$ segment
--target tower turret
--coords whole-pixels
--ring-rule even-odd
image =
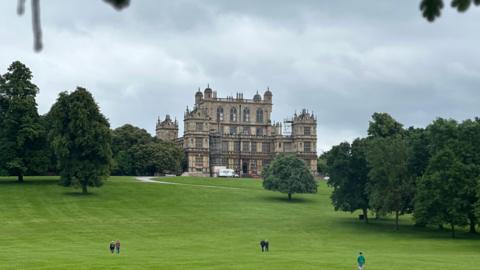
[[[195,105],[197,105],[201,102],[203,98],[203,94],[200,90],[200,88],[199,88],[195,95]]]
[[[169,114],[167,114],[164,121],[161,121],[159,117],[156,126],[156,134],[157,138],[166,141],[175,141],[178,137],[178,123],[176,119],[173,122]]]
[[[273,97],[272,93],[268,87],[267,90],[264,94],[264,101],[268,103],[272,103],[272,95]]]

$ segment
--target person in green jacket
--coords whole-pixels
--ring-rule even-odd
[[[357,259],[358,265],[358,269],[360,270],[364,270],[365,262],[365,258],[362,253],[363,252],[360,252],[358,257]]]

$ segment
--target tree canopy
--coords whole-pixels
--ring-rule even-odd
[[[353,212],[359,209],[363,211],[364,219],[368,224],[368,218],[369,200],[366,188],[368,180],[368,170],[366,157],[367,143],[366,139],[357,139],[351,145],[345,142],[333,147],[327,154],[327,169],[329,176],[328,185],[333,188],[331,196],[332,203],[335,209],[344,211]]]
[[[10,66],[7,73],[0,77],[0,154],[0,171],[12,175],[18,176],[18,181],[23,182],[23,177],[27,172],[32,173],[43,170],[49,161],[43,156],[45,134],[45,130],[40,122],[35,98],[39,91],[38,87],[32,83],[32,74],[29,68],[19,61],[15,61]]]
[[[291,200],[293,194],[298,193],[317,193],[317,185],[310,170],[303,160],[300,159],[293,155],[279,155],[263,170],[262,175],[264,180],[263,183],[263,187],[268,190],[277,191],[288,194],[288,199]]]
[[[107,119],[101,114],[99,109],[92,96],[85,88],[78,87],[76,90],[70,93],[66,92],[61,92],[56,102],[52,107],[48,115],[50,119],[51,126],[49,134],[49,138],[58,159],[58,166],[61,177],[61,184],[67,186],[81,187],[83,193],[87,193],[87,186],[97,187],[101,186],[110,173],[112,159],[111,142],[111,133]]]
[[[455,237],[455,226],[463,226],[467,224],[471,209],[468,200],[464,200],[468,192],[471,176],[470,169],[459,161],[451,150],[445,149],[440,151],[432,157],[425,175],[419,179],[419,183],[418,194],[416,198],[415,211],[414,215],[417,220],[423,223],[439,225],[446,223],[451,226],[452,236]]]
[[[425,17],[428,21],[433,22],[437,18],[441,16],[441,11],[444,6],[444,0],[422,0],[420,4],[420,9],[422,13],[423,17]],[[480,0],[451,0],[451,6],[460,12],[464,12],[468,10],[472,4],[477,6],[480,5]]]
[[[425,128],[413,128],[403,129],[402,125],[386,113],[374,113],[368,129],[368,138],[356,139],[351,145],[345,142],[335,146],[325,154],[327,158],[327,168],[330,178],[328,184],[333,187],[332,203],[336,210],[351,212],[362,208],[355,203],[359,200],[354,190],[366,189],[367,196],[362,202],[367,202],[363,209],[367,208],[381,215],[395,213],[396,228],[398,229],[398,216],[407,213],[412,213],[417,225],[431,225],[438,226],[449,225],[454,237],[456,228],[468,225],[470,233],[476,233],[480,212],[480,119],[476,118],[458,122],[452,119],[438,118]],[[357,147],[358,164],[352,163],[355,143],[363,147]],[[367,173],[368,177],[353,177],[356,171],[361,176]],[[358,144],[359,140],[365,143]]]
[[[113,130],[113,153],[114,161],[113,174],[120,175],[154,175],[158,173],[163,174],[168,173],[181,174],[185,160],[183,149],[179,146],[171,142],[162,141],[152,137],[146,130],[128,124]]]

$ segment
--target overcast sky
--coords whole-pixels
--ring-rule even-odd
[[[460,120],[477,116],[480,108],[480,8],[473,8],[463,15],[451,10],[447,4],[440,19],[432,24],[423,19],[418,9],[419,0],[321,1],[234,0],[188,1],[132,0],[130,7],[119,12],[100,0],[76,1],[55,0],[41,1],[44,50],[40,53],[33,53],[30,0],[24,17],[16,16],[16,0],[0,1],[0,73],[4,74],[11,61],[20,60],[30,67],[40,91],[37,99],[40,113],[47,113],[60,92],[82,86],[91,91],[113,128],[129,123],[146,129],[153,135],[157,117],[169,114],[179,119],[183,130],[183,113],[187,105],[193,107],[195,90],[208,84],[222,97],[240,92],[251,99],[257,90],[263,94],[268,85],[273,93],[273,120],[280,121],[303,108],[314,111],[318,118],[318,150],[323,151],[338,143],[365,135],[370,117],[374,112],[387,112],[406,126],[425,126],[438,116]]]

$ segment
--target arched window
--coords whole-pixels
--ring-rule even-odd
[[[262,123],[263,121],[263,111],[260,107],[258,110],[257,108],[256,117],[256,122],[258,123]]]
[[[232,108],[230,111],[230,121],[232,122],[236,122],[237,120],[237,110],[236,108]]]
[[[250,122],[250,112],[249,108],[245,108],[243,112],[243,122]]]
[[[217,110],[217,121],[223,121],[224,119],[224,111],[222,107],[218,107]]]

